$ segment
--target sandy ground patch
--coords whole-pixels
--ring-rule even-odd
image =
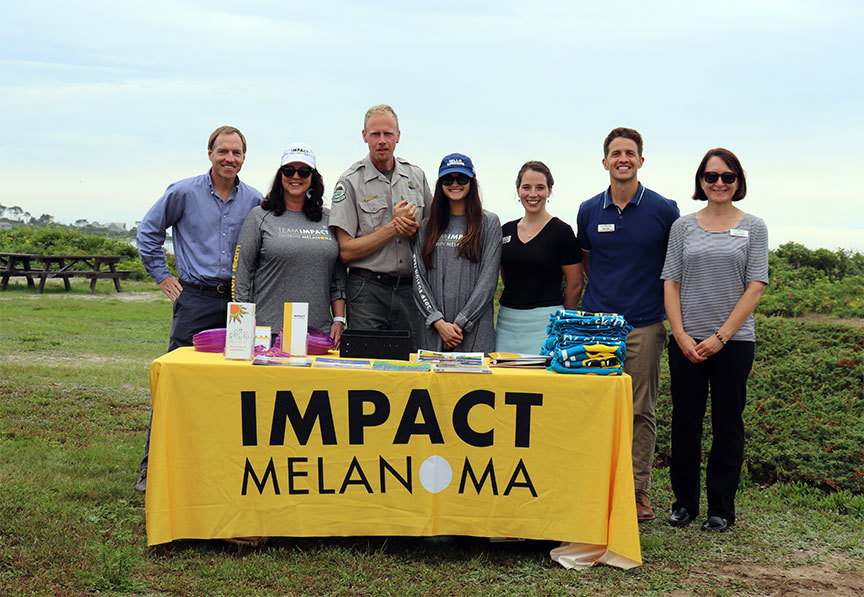
[[[675,597],[697,594],[716,594],[721,589],[749,594],[755,590],[758,595],[783,597],[792,596],[864,596],[864,569],[861,562],[843,557],[824,554],[819,562],[794,563],[797,558],[790,558],[790,565],[739,562],[731,563],[710,568],[694,569],[690,571],[691,577],[705,574],[706,578],[710,578],[713,586],[705,588],[705,593],[701,589],[672,591],[669,595]]]
[[[88,367],[102,363],[138,365],[151,363],[152,359],[136,359],[124,357],[97,355],[92,354],[70,355],[58,354],[50,352],[25,352],[27,353],[5,354],[0,354],[0,361],[8,362],[12,363],[17,362],[42,362],[47,364],[68,363],[74,363],[78,364],[85,363]]]
[[[0,300],[36,300],[48,296],[63,296],[72,297],[76,299],[93,300],[114,299],[123,301],[138,302],[142,302],[162,300],[168,301],[168,298],[160,291],[123,291],[118,293],[114,292],[107,294],[86,294],[70,293],[59,295],[55,293],[51,293],[50,295],[40,294],[34,292],[25,294],[16,293],[12,294],[0,294]]]
[[[755,585],[763,594],[772,596],[803,595],[864,596],[864,573],[850,570],[848,562],[838,567],[837,562],[826,562],[819,565],[808,565],[787,568],[779,566],[770,566],[741,563],[720,568],[720,575],[730,579],[746,580],[748,584]]]

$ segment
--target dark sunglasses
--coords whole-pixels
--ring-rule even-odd
[[[443,186],[451,186],[455,183],[460,185],[464,185],[468,184],[471,178],[467,175],[463,173],[456,174],[449,174],[439,178]]]
[[[724,184],[731,184],[735,182],[737,178],[737,174],[733,172],[725,172],[721,173],[713,172],[704,172],[702,176],[705,182],[711,184],[716,183],[718,179],[722,179]]]
[[[295,173],[301,178],[305,179],[309,177],[313,172],[313,168],[306,166],[296,168],[290,165],[285,165],[280,168],[281,174],[287,178],[293,177]]]

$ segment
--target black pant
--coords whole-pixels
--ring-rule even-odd
[[[351,268],[349,272],[347,283],[347,323],[351,330],[408,330],[411,334],[411,352],[417,351],[420,336],[420,327],[423,317],[413,300],[412,277],[402,277],[399,282],[393,283],[394,276],[388,276],[391,280],[387,282],[378,281],[373,272]]]
[[[711,417],[713,438],[706,471],[708,516],[720,516],[735,522],[734,500],[743,461],[744,437],[743,412],[746,401],[746,382],[753,364],[755,343],[751,342],[730,341],[726,346],[703,362],[693,363],[684,356],[674,339],[670,339],[668,354],[673,408],[671,435],[672,456],[670,473],[672,486],[676,499],[672,509],[687,508],[695,517],[699,511],[700,474],[702,429],[709,389],[711,396]]]
[[[193,335],[205,330],[226,327],[227,311],[228,304],[231,300],[230,285],[227,292],[221,293],[211,290],[201,290],[185,286],[173,305],[173,315],[169,348],[169,352],[181,346],[193,346]]]
[[[227,307],[231,299],[231,291],[221,293],[211,290],[202,290],[189,287],[185,287],[173,304],[173,315],[168,352],[180,347],[193,346],[193,338],[195,334],[205,330],[226,327],[227,313]],[[146,434],[144,455],[138,467],[142,470],[147,469],[149,458],[149,450],[152,415],[151,410],[151,420]]]

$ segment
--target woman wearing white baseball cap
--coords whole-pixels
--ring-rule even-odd
[[[501,230],[498,216],[482,208],[474,167],[469,156],[456,153],[444,156],[440,165],[432,203],[426,210],[427,215],[421,226],[414,254],[414,298],[424,320],[418,346],[437,351],[452,350],[489,353],[495,350],[494,323],[494,295],[497,285],[501,246]]]
[[[284,302],[307,302],[309,306],[309,322],[311,326],[328,332],[338,349],[345,322],[345,267],[338,258],[338,242],[329,227],[329,210],[323,207],[324,182],[316,167],[316,157],[310,145],[297,142],[290,145],[283,153],[280,166],[262,204],[251,211],[244,222],[238,240],[235,258],[233,292],[235,301],[256,302],[256,316],[258,324],[272,327],[274,332],[282,329]]]

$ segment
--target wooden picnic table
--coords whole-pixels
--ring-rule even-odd
[[[71,290],[70,277],[78,276],[90,278],[90,293],[94,292],[97,279],[109,279],[113,280],[116,291],[121,292],[120,279],[127,279],[132,271],[118,271],[115,266],[124,256],[84,255],[53,255],[10,253],[0,253],[0,273],[3,277],[0,281],[0,290],[6,290],[10,277],[25,277],[30,288],[36,287],[34,278],[39,278],[37,292],[43,293],[45,282],[48,278],[62,278],[66,291]],[[103,271],[102,266],[108,267]]]

